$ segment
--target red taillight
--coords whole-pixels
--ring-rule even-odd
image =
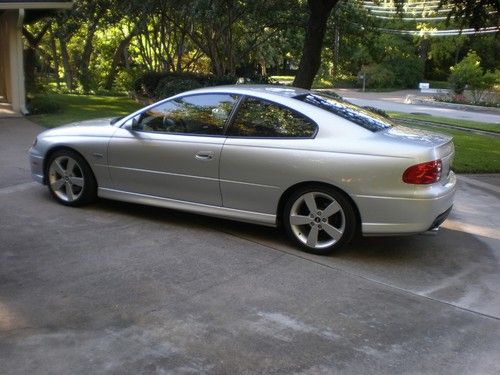
[[[428,162],[414,165],[408,168],[403,174],[402,178],[405,183],[414,184],[431,184],[439,181],[441,176],[442,164],[441,160],[436,160]]]

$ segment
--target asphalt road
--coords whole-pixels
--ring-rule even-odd
[[[498,176],[490,176],[487,182],[461,178],[455,209],[442,230],[435,236],[362,238],[332,257],[321,257],[305,254],[288,245],[277,230],[167,210],[103,200],[85,208],[73,209],[56,204],[43,186],[30,182],[25,152],[39,128],[24,120],[0,120],[0,319],[0,374],[83,374],[96,373],[251,374],[255,373],[288,374],[402,374],[500,374],[500,255]]]
[[[500,115],[491,113],[474,112],[442,107],[428,106],[417,104],[411,104],[399,103],[394,101],[362,98],[346,97],[343,98],[359,106],[370,106],[387,111],[410,113],[426,114],[439,117],[444,117],[489,123],[496,123],[500,124]]]

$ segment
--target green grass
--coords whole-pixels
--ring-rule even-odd
[[[29,116],[28,118],[32,121],[46,127],[55,127],[66,123],[83,120],[98,118],[120,116],[128,114],[138,109],[142,106],[128,97],[103,96],[89,95],[57,94],[52,93],[48,94],[43,95],[53,101],[59,103],[62,109],[56,113],[44,114]]]
[[[282,82],[291,83],[294,79],[296,77],[292,76],[270,76],[269,78],[273,80]]]
[[[447,134],[453,136],[453,140],[455,147],[455,157],[453,165],[453,170],[458,173],[500,173],[500,138],[485,136],[452,129],[439,129],[433,128],[432,131]],[[423,126],[411,125],[411,127],[429,130],[429,127]]]
[[[391,118],[398,119],[403,119],[416,120],[428,122],[433,123],[444,124],[452,126],[458,126],[466,128],[482,130],[490,131],[500,133],[500,124],[477,122],[473,121],[440,117],[422,114],[412,114],[397,112],[388,112]]]

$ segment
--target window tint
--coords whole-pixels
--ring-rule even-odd
[[[238,98],[236,95],[222,94],[205,94],[203,95],[193,95],[172,100],[158,105],[143,113],[138,117],[137,122],[134,127],[144,131],[171,133],[181,133],[207,135],[215,135],[222,134],[225,123],[234,105]]]
[[[246,98],[239,108],[235,118],[228,131],[228,135],[237,136],[260,137],[312,137],[315,133],[316,125],[310,120],[296,112],[289,109],[270,102],[253,98]]]
[[[336,99],[321,95],[306,94],[295,97],[297,99],[323,109],[336,115],[344,118],[364,128],[376,132],[388,128],[392,126],[391,121],[383,117],[372,112],[347,102],[340,99]]]

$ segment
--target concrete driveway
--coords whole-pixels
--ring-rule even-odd
[[[500,254],[498,177],[490,176],[488,180],[461,179],[455,210],[438,235],[360,239],[332,257],[312,256],[290,247],[277,230],[166,210],[103,200],[82,209],[65,208],[51,200],[45,187],[30,182],[25,151],[40,128],[23,119],[0,119],[0,374],[172,373],[177,374],[331,374],[403,374],[500,374]]]

